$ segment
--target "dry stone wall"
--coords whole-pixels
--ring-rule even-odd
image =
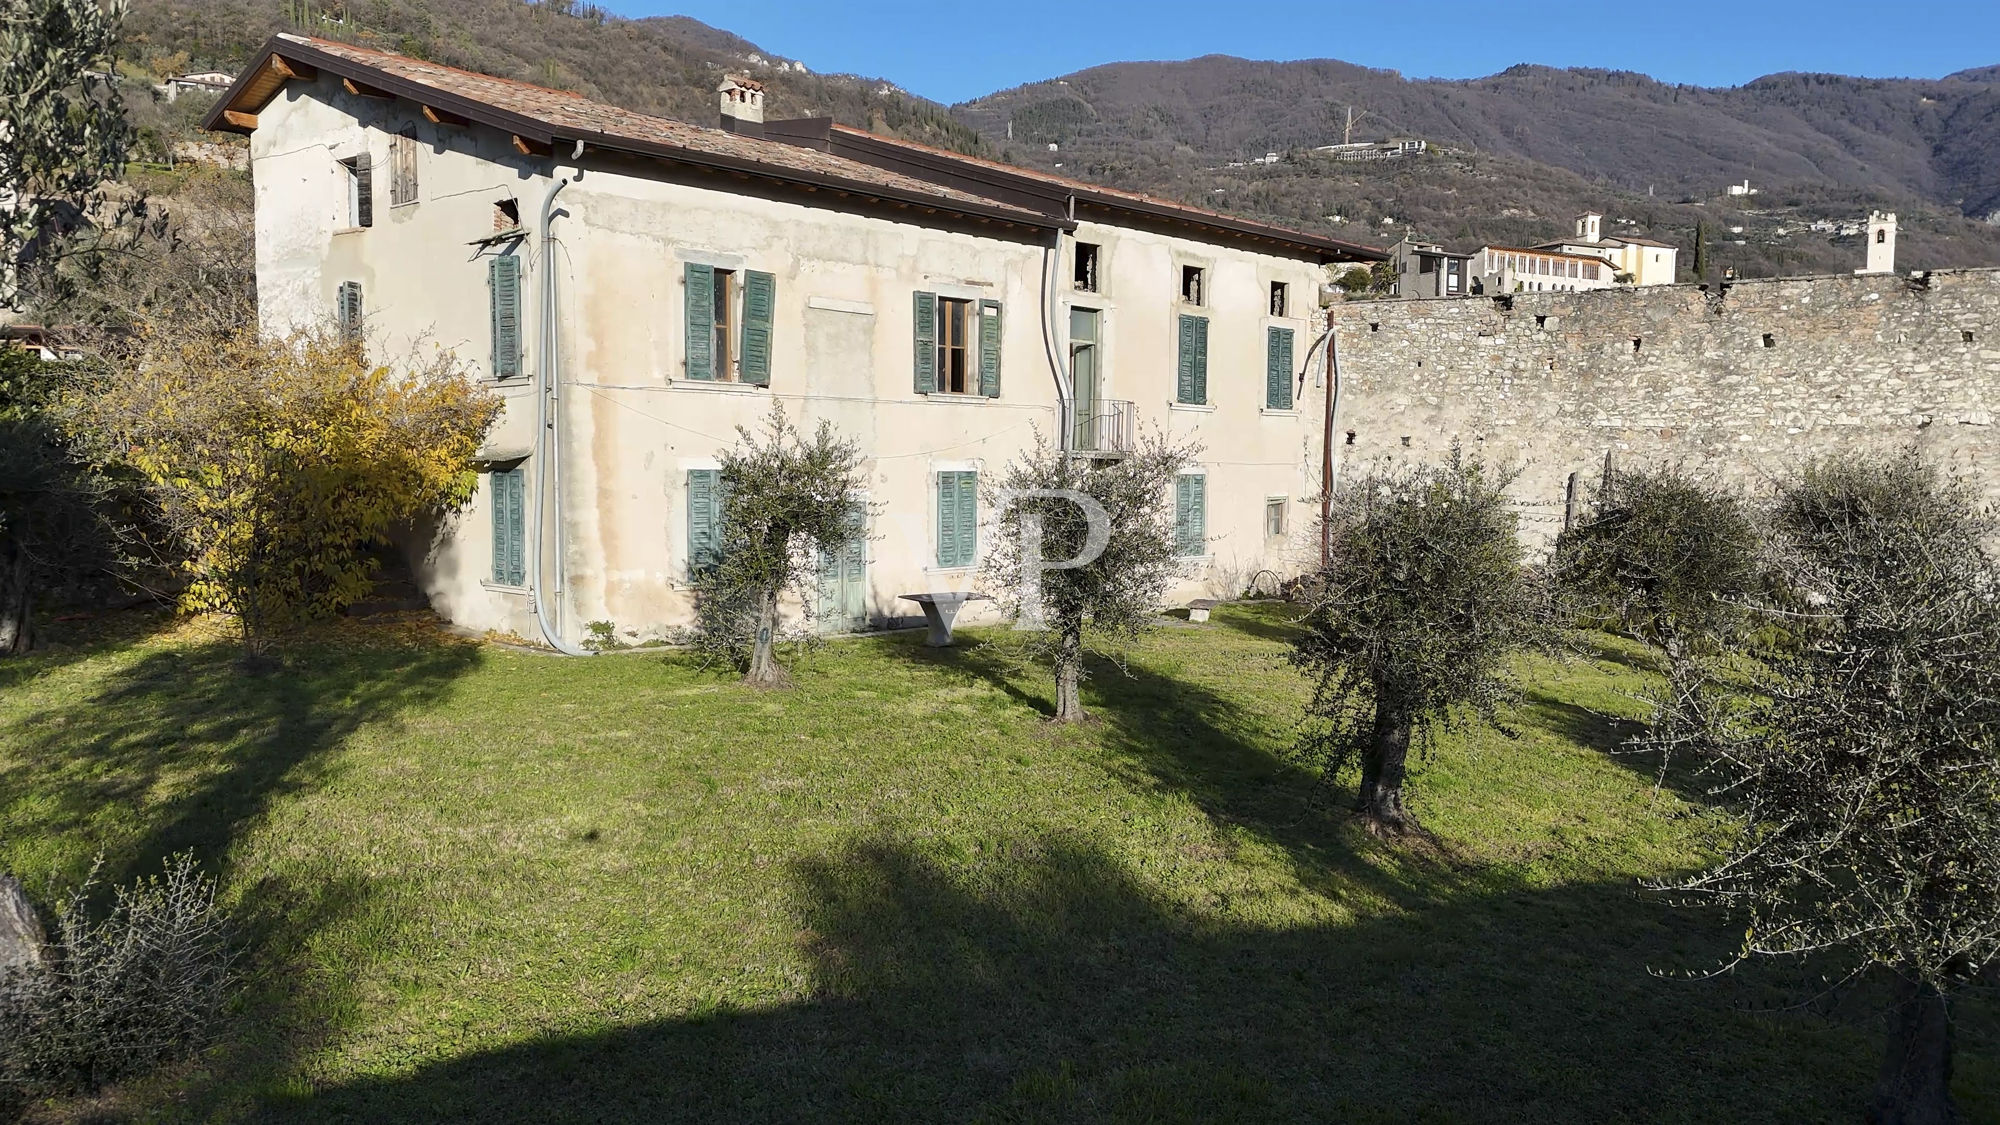
[[[1454,442],[1522,470],[1515,489],[1529,534],[1546,538],[1561,529],[1571,477],[1585,496],[1601,477],[1607,453],[1623,466],[1681,462],[1754,492],[1766,491],[1773,477],[1814,454],[1856,446],[1890,449],[1915,445],[1942,463],[1972,474],[1989,498],[2000,502],[2000,436],[1994,423],[2000,394],[2000,270],[1958,270],[1920,276],[1856,275],[1475,298],[1343,303],[1332,308],[1340,378],[1334,440],[1342,477],[1375,463],[1437,458]]]

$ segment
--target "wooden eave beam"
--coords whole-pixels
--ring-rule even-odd
[[[435,124],[461,128],[465,128],[470,125],[470,120],[462,115],[457,114],[428,105],[423,105],[421,111],[427,120]]]
[[[385,90],[362,83],[350,78],[343,78],[342,83],[343,89],[351,95],[378,99],[393,100],[395,95]]]
[[[315,81],[318,76],[317,68],[307,64],[286,59],[281,56],[273,55],[269,63],[271,69],[285,78],[307,81]]]
[[[522,155],[543,157],[551,155],[553,150],[550,144],[536,141],[530,138],[515,134],[511,138],[514,149]]]
[[[229,109],[225,109],[222,114],[223,119],[230,125],[246,130],[253,131],[258,127],[258,114]]]

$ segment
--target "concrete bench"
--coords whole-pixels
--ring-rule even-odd
[[[990,595],[968,592],[930,592],[898,596],[903,600],[909,600],[919,603],[930,628],[925,644],[935,647],[948,647],[953,644],[952,623],[967,601],[992,600]]]
[[[1211,610],[1221,603],[1215,599],[1198,599],[1191,601],[1188,605],[1188,620],[1192,623],[1203,623],[1209,620]]]

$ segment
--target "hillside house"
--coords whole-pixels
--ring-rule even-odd
[[[266,328],[342,320],[382,358],[450,348],[504,397],[507,409],[480,454],[485,481],[470,505],[412,550],[418,577],[440,614],[463,625],[576,642],[593,620],[647,637],[690,621],[689,566],[714,546],[718,453],[779,402],[806,428],[826,419],[861,444],[869,481],[853,548],[823,562],[818,621],[830,629],[866,628],[917,612],[900,594],[975,588],[991,517],[979,486],[1040,436],[1081,456],[1120,457],[1149,426],[1204,446],[1174,495],[1187,569],[1174,598],[1233,593],[1259,571],[1297,572],[1319,476],[1323,389],[1320,291],[1327,263],[1382,260],[1382,251],[878,136],[823,120],[764,121],[763,90],[747,79],[723,83],[719,129],[654,118],[552,90],[335,42],[282,34],[270,40],[209,116],[208,127],[248,134],[255,177],[259,313]]]
[[[1575,237],[1542,244],[1537,249],[1606,259],[1614,266],[1614,273],[1630,279],[1624,283],[1640,286],[1667,285],[1676,282],[1678,249],[1668,243],[1636,236],[1602,234],[1602,215],[1592,212],[1578,217],[1575,222]]]
[[[1388,249],[1395,277],[1395,294],[1401,298],[1465,296],[1473,292],[1472,282],[1475,272],[1475,254],[1453,252],[1438,244],[1421,242],[1407,236]]]

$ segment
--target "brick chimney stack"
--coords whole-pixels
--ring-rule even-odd
[[[743,135],[761,137],[764,131],[764,89],[761,83],[742,75],[728,75],[717,88],[720,99],[720,125],[726,131]]]

